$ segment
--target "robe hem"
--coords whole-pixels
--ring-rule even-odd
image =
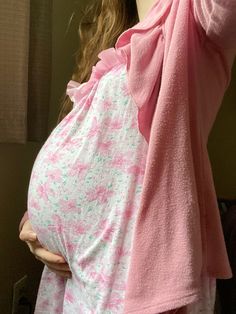
[[[125,310],[124,313],[127,314],[131,313],[140,314],[155,314],[180,308],[194,302],[198,301],[200,296],[199,295],[199,290],[197,290],[188,295],[177,298],[169,299],[163,302],[154,304],[155,305],[148,305],[143,307],[139,306],[137,306],[137,302],[133,301],[131,302],[135,304],[135,309],[133,310]],[[133,307],[129,305],[129,308]]]

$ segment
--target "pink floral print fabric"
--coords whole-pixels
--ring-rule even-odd
[[[79,102],[75,102],[72,110],[54,129],[40,151],[35,161],[32,172],[28,192],[28,213],[33,228],[36,232],[42,245],[49,250],[63,256],[68,263],[72,272],[72,279],[62,279],[45,266],[42,275],[36,304],[35,313],[52,314],[60,313],[69,314],[102,314],[123,313],[123,306],[135,220],[141,194],[148,146],[138,129],[137,108],[130,96],[127,86],[126,69],[125,65],[118,65],[105,74],[101,78],[91,89],[88,95]],[[203,299],[189,309],[189,313],[213,313],[215,281],[204,278]]]

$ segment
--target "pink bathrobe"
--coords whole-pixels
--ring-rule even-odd
[[[177,313],[185,313],[185,305],[196,301],[199,297],[200,278],[204,271],[210,276],[223,279],[231,278],[232,274],[227,254],[222,229],[211,167],[207,149],[207,140],[231,77],[231,69],[236,53],[236,0],[157,0],[149,11],[144,20],[120,35],[114,48],[110,48],[110,53],[115,53],[126,58],[128,66],[128,83],[131,94],[139,109],[139,127],[149,144],[142,196],[135,231],[125,299],[125,314],[155,314],[181,308]],[[26,214],[21,223],[27,218]]]
[[[196,301],[199,296],[200,275],[204,271],[216,278],[228,278],[232,277],[224,240],[213,179],[207,148],[207,140],[225,92],[230,82],[232,64],[236,54],[236,0],[158,0],[153,6],[144,20],[132,29],[128,30],[119,37],[116,47],[124,50],[129,60],[129,86],[135,102],[140,107],[139,118],[140,129],[149,142],[149,148],[140,208],[135,230],[125,303],[125,313],[146,314],[155,314],[182,307],[178,313],[185,313],[184,305]]]

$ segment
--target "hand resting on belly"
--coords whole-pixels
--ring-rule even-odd
[[[68,265],[62,256],[60,256],[50,252],[43,247],[42,246],[38,240],[37,235],[33,230],[29,220],[26,220],[23,226],[19,235],[20,240],[25,241],[28,246],[31,252],[35,257],[37,259],[44,263],[49,269],[60,276],[67,278],[71,278],[71,272]]]

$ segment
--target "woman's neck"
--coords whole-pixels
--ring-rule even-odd
[[[142,21],[148,12],[157,0],[136,0],[137,8],[139,17],[139,21]]]

